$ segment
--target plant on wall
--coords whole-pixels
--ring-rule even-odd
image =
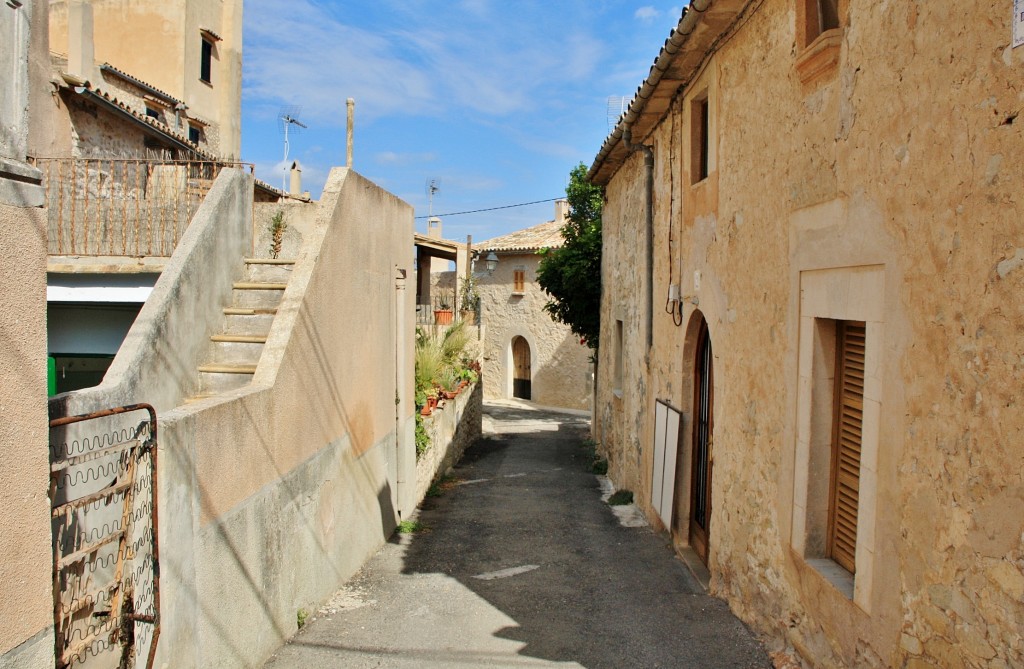
[[[461,321],[446,329],[442,335],[429,334],[418,328],[416,334],[415,357],[415,393],[417,408],[420,409],[432,399],[441,396],[445,390],[451,393],[458,392],[461,380],[474,381],[478,378],[479,362],[467,359],[466,348],[471,338]],[[426,432],[417,436],[417,456],[421,455],[427,449]]]
[[[459,293],[459,307],[461,311],[476,311],[480,302],[480,298],[477,287],[476,279],[471,273],[468,276],[461,279],[461,287]]]
[[[287,224],[284,220],[284,211],[278,211],[272,218],[269,226],[269,230],[271,238],[270,245],[270,250],[271,258],[277,259],[281,251],[283,240],[283,236],[287,228]]]

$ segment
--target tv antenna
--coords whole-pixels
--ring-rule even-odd
[[[619,120],[623,114],[627,111],[629,103],[629,99],[622,96],[609,96],[607,99],[607,120],[609,132],[613,131],[617,125]]]
[[[427,180],[426,189],[429,201],[428,212],[428,217],[433,217],[432,208],[434,195],[441,190],[441,182],[439,178],[432,178]]]
[[[308,127],[297,119],[302,107],[295,106],[282,108],[278,116],[278,125],[284,136],[284,155],[283,162],[282,191],[287,192],[288,188],[287,185],[289,173],[288,159],[289,151],[289,130],[294,124],[296,133],[301,129],[307,129]]]

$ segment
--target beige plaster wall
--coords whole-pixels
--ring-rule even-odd
[[[48,438],[46,406],[46,210],[42,208],[41,175],[24,163],[26,151],[33,137],[28,115],[39,96],[32,83],[30,62],[36,62],[46,51],[44,6],[29,2],[0,6],[0,60],[5,72],[5,99],[0,105],[0,228],[5,232],[0,247],[0,281],[4,287],[5,304],[0,319],[0,411],[4,427],[0,436],[0,568],[0,668],[44,669],[53,666],[53,609],[51,572]]]
[[[676,491],[674,541],[685,547],[689,492],[694,314],[699,309],[708,322],[714,349],[715,394],[710,567],[712,590],[775,644],[822,666],[1014,666],[1024,661],[1019,622],[1024,616],[1022,455],[1017,445],[1024,420],[1016,408],[1022,357],[1024,257],[1019,189],[1024,169],[1010,158],[1021,142],[1019,76],[1024,50],[1009,49],[1011,12],[984,2],[887,5],[850,1],[836,71],[809,85],[801,84],[794,69],[795,19],[793,2],[765,0],[720,49],[649,139],[656,154],[654,347],[647,362],[643,348],[642,253],[643,172],[640,158],[633,156],[607,187],[602,346],[596,422],[616,485],[632,489],[653,523],[660,525],[650,506],[653,401],[661,398],[686,411]],[[878,434],[869,486],[863,489],[854,593],[848,594],[802,554],[794,499],[803,487],[799,452],[801,308],[832,319],[868,313],[878,350],[872,359],[879,397],[871,428]],[[712,89],[716,168],[705,182],[690,186],[687,97],[702,81]],[[799,300],[808,277],[823,270],[854,276],[861,268],[879,268],[882,288],[860,292],[833,292],[819,306]],[[620,393],[611,392],[616,318],[625,323],[624,382]],[[687,299],[680,327],[660,310],[670,282],[679,282]]]
[[[403,277],[412,267],[413,208],[352,172],[335,170],[303,234],[298,257],[251,386],[200,402],[179,406],[198,362],[187,351],[190,340],[204,345],[206,316],[181,317],[178,309],[220,308],[225,302],[212,287],[225,271],[227,283],[249,250],[251,200],[242,207],[237,229],[196,220],[159,282],[100,387],[60,397],[54,408],[79,412],[127,402],[153,401],[160,419],[160,501],[162,624],[158,664],[173,667],[252,666],[260,663],[295,630],[297,610],[315,608],[390,535],[400,514],[413,510],[416,485],[412,388],[414,290]],[[226,169],[204,206],[210,209],[227,188],[251,198],[251,177]],[[232,616],[224,618],[224,601],[232,601]],[[229,235],[230,241],[212,239],[213,233]],[[351,327],[355,311],[361,326]],[[376,334],[368,341],[365,327]]]
[[[0,319],[0,339],[4,342],[0,375],[0,412],[5,426],[0,437],[0,506],[5,511],[0,518],[0,620],[0,666],[51,667],[53,659],[50,531],[46,396],[46,323],[45,272],[46,265],[45,210],[0,202],[0,226],[9,233],[0,246],[0,280],[12,290],[5,291],[6,306]]]
[[[512,398],[512,339],[520,335],[528,341],[531,351],[532,401],[547,406],[589,411],[592,382],[589,348],[582,344],[566,325],[554,322],[543,308],[549,298],[537,282],[537,269],[541,257],[533,253],[501,253],[495,271],[478,279],[484,337],[482,366],[485,399]],[[513,294],[514,270],[521,265],[525,270],[525,281],[523,294]]]
[[[162,443],[170,454],[187,454],[179,465],[191,475],[175,477],[177,486],[189,487],[196,553],[179,555],[183,576],[173,636],[187,649],[195,624],[188,616],[194,611],[212,624],[201,629],[192,666],[222,666],[257,663],[295,631],[296,610],[316,607],[391,535],[400,514],[413,511],[415,488],[412,399],[413,293],[395,278],[412,267],[412,208],[353,172],[334,170],[325,188],[315,229],[307,235],[251,388],[165,414]],[[218,604],[230,597],[249,616],[225,626]],[[358,318],[375,336],[368,341],[364,327],[351,328],[353,310],[361,309]],[[160,651],[180,667],[173,642]],[[189,564],[194,568],[194,582],[188,583]]]

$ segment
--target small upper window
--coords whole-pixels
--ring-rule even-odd
[[[212,83],[211,75],[212,71],[213,43],[208,40],[204,37],[201,41],[201,66],[200,79],[207,83]]]
[[[153,107],[147,106],[145,112],[146,116],[160,121],[160,112]]]
[[[823,33],[840,27],[839,0],[801,0],[804,4],[803,47],[809,45],[819,36]]]
[[[691,161],[691,183],[695,184],[707,178],[710,172],[710,133],[709,100],[707,92],[692,102],[691,111],[691,146],[692,152]]]
[[[523,293],[525,290],[525,267],[519,266],[514,269],[513,284],[513,293]]]
[[[199,127],[190,124],[188,128],[188,137],[189,141],[195,144],[199,144],[201,136],[201,132]]]

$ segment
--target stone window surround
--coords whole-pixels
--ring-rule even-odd
[[[816,22],[818,12],[809,10],[808,5],[818,0],[796,0],[796,34],[798,51],[795,63],[795,70],[802,84],[809,85],[821,80],[829,78],[837,72],[840,52],[845,27],[844,17],[847,11],[847,0],[838,0],[839,27],[823,31],[809,30],[808,21],[812,14]]]
[[[885,269],[880,264],[804,271],[800,273],[800,316],[798,354],[798,388],[791,545],[797,555],[863,610],[869,613],[874,569],[880,415],[882,404],[881,362],[884,324]],[[855,577],[819,552],[808,537],[822,530],[818,525],[827,512],[821,510],[821,486],[814,486],[822,460],[827,468],[831,455],[831,402],[819,398],[832,395],[827,346],[822,346],[823,319],[865,321],[866,333],[864,409]],[[827,506],[827,484],[824,501]]]

